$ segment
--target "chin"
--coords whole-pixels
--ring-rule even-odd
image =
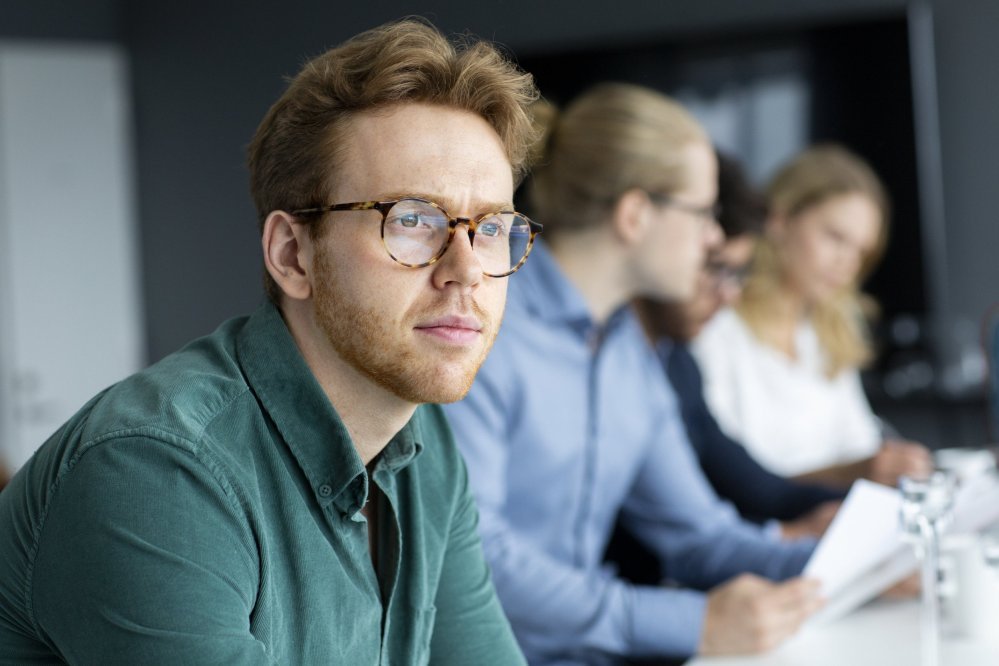
[[[448,404],[458,402],[467,395],[471,388],[471,381],[467,385],[460,387],[452,387],[438,392],[433,400],[426,400],[425,402],[431,403]]]
[[[699,324],[692,325],[685,330],[680,342],[690,342],[696,338],[703,330],[707,322],[706,321]]]
[[[421,390],[410,394],[409,401],[419,404],[428,403],[437,403],[444,404],[453,403],[459,401],[465,397],[471,388],[472,384],[472,378],[464,382],[454,383],[443,383],[421,387]]]
[[[471,368],[465,366],[458,368],[450,368],[439,366],[426,372],[398,377],[393,381],[385,383],[385,387],[404,400],[415,404],[432,403],[450,403],[459,401],[469,392],[481,362],[476,364]]]
[[[650,290],[648,296],[654,300],[672,302],[685,302],[692,299],[696,291],[696,282],[688,284],[675,283],[660,285],[658,289]]]
[[[432,384],[432,388],[435,398],[432,402],[445,403],[457,402],[465,397],[471,388],[482,362],[477,362],[470,367],[466,366],[447,373],[439,377]]]
[[[812,292],[812,300],[814,304],[821,304],[829,301],[838,293],[839,289],[831,285],[823,284],[816,288]]]

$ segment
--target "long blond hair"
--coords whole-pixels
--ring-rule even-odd
[[[825,355],[826,375],[831,378],[846,369],[863,367],[874,358],[874,350],[868,322],[877,314],[877,305],[873,299],[860,291],[860,283],[874,268],[883,254],[887,239],[890,206],[885,188],[873,170],[865,161],[842,146],[823,144],[805,150],[780,169],[769,185],[767,194],[772,214],[791,220],[805,211],[834,197],[849,194],[860,194],[872,201],[880,211],[881,223],[875,247],[866,254],[856,280],[829,298],[815,304],[808,314]],[[765,342],[776,344],[765,324],[774,316],[777,305],[776,295],[781,289],[783,265],[779,251],[772,239],[765,237],[758,244],[750,276],[736,309],[755,335]]]

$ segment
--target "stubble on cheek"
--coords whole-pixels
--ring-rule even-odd
[[[479,368],[484,361],[495,340],[503,307],[499,307],[499,318],[474,301],[464,305],[464,311],[471,310],[482,324],[481,339],[477,349],[451,348],[421,339],[421,334],[413,329],[415,323],[453,312],[460,307],[444,297],[436,302],[416,307],[397,315],[381,312],[349,292],[324,248],[317,251],[314,264],[316,272],[315,299],[316,319],[335,352],[348,364],[380,386],[402,399],[415,404],[434,402],[446,403],[460,400],[470,389]]]

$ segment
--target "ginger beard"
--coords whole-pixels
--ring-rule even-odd
[[[314,258],[314,302],[316,321],[338,355],[352,367],[401,399],[415,404],[456,402],[467,394],[498,333],[496,324],[503,312],[494,317],[471,298],[469,306],[462,309],[475,315],[482,324],[480,343],[474,347],[449,346],[427,339],[413,329],[413,324],[459,309],[452,300],[443,295],[434,303],[418,309],[411,308],[399,317],[391,317],[365,304],[344,289],[338,268],[325,245],[319,243]]]

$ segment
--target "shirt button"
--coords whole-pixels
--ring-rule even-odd
[[[330,497],[333,491],[330,485],[324,484],[319,487],[319,495],[324,498]]]

